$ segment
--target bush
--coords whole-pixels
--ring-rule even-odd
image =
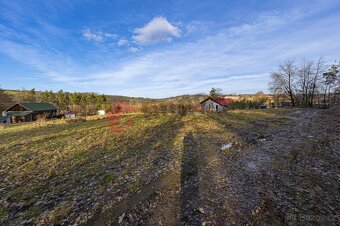
[[[169,105],[166,103],[161,103],[160,105],[159,103],[159,108],[160,112],[164,114],[169,112]]]
[[[161,102],[163,103],[151,104],[142,104],[141,108],[140,109],[142,113],[147,114],[156,114],[160,113],[165,114],[170,113],[177,114],[175,113],[182,115],[182,116],[186,115],[190,112],[198,111],[202,109],[198,106],[194,105],[190,103],[179,103],[165,102]]]
[[[232,110],[235,109],[255,109],[260,108],[258,107],[262,104],[260,102],[248,100],[242,99],[244,100],[240,100],[232,103],[228,105],[228,109]]]
[[[149,104],[143,103],[141,107],[141,112],[145,114],[147,114],[151,113],[151,111],[149,107]]]
[[[179,115],[183,116],[187,115],[188,110],[188,106],[187,106],[183,104],[178,104],[178,112],[177,110],[178,114],[181,114]]]

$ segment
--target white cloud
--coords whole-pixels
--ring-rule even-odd
[[[83,37],[87,40],[89,41],[100,42],[104,41],[106,39],[113,39],[117,37],[118,36],[112,33],[108,33],[99,31],[99,32],[92,31],[88,28],[87,28],[82,31],[82,33]]]
[[[122,95],[152,97],[163,97],[189,93],[208,92],[210,88],[216,86],[221,88],[227,93],[252,93],[260,90],[267,91],[269,76],[269,72],[276,69],[278,63],[288,57],[294,57],[298,60],[303,58],[312,59],[317,59],[322,55],[331,60],[338,58],[340,48],[339,31],[331,29],[337,26],[338,16],[332,15],[297,28],[292,25],[304,20],[304,13],[300,16],[282,15],[260,17],[256,20],[230,28],[221,26],[207,33],[202,33],[202,27],[198,26],[201,37],[195,41],[178,43],[167,47],[157,48],[137,54],[126,55],[113,61],[111,55],[105,55],[102,60],[85,65],[64,51],[56,51],[50,47],[40,46],[32,40],[29,44],[20,44],[7,40],[6,32],[0,33],[0,52],[5,54],[38,70],[45,76],[51,78],[51,85],[59,85],[68,90],[78,90],[84,87],[89,91],[96,91]],[[101,32],[96,33],[89,30],[91,40],[101,37],[104,39],[108,37]],[[126,45],[126,51],[133,52],[140,51],[136,47]],[[98,54],[89,51],[90,58]],[[163,41],[174,36],[167,36],[161,40]],[[16,31],[6,31],[11,33]]]
[[[112,33],[102,33],[101,31],[101,33],[105,38],[109,38],[113,39],[117,38],[117,35]]]
[[[161,16],[153,18],[150,22],[149,22],[145,25],[143,27],[134,29],[134,34],[132,38],[137,44],[144,45],[149,45],[158,43],[163,42],[171,42],[173,37],[180,37],[181,35],[181,30],[177,27],[169,22],[166,18],[165,18]]]
[[[135,47],[129,47],[128,50],[128,52],[133,53],[135,53],[139,51],[139,49]]]
[[[100,33],[92,32],[90,29],[86,28],[88,29],[84,29],[82,32],[83,37],[87,40],[90,41],[100,42],[103,41],[104,38],[102,34]]]
[[[118,94],[125,95],[156,97],[163,97],[189,93],[198,93],[204,91],[208,92],[210,88],[216,86],[221,88],[227,93],[253,93],[261,90],[267,92],[270,71],[276,69],[276,65],[281,61],[289,57],[314,59],[318,59],[322,54],[331,59],[337,56],[335,50],[340,50],[340,43],[336,43],[337,33],[325,37],[321,34],[327,33],[328,27],[324,25],[329,24],[330,28],[336,23],[334,18],[319,20],[316,24],[305,26],[299,33],[291,32],[282,36],[281,31],[289,28],[296,21],[279,17],[277,18],[264,18],[253,24],[258,32],[250,32],[248,26],[240,25],[231,29],[224,29],[210,36],[206,36],[195,42],[177,44],[168,48],[150,52],[128,60],[110,72],[106,73],[105,82],[118,80],[129,86],[121,85]],[[328,47],[326,43],[335,43]],[[235,38],[235,30],[239,36]],[[321,29],[314,29],[315,25]],[[272,23],[276,20],[281,23]]]
[[[128,45],[128,40],[121,38],[120,40],[119,38],[118,45],[119,46],[123,46]]]

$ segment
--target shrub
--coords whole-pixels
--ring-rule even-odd
[[[179,113],[182,117],[183,116],[187,115],[188,109],[189,111],[189,106],[184,104],[178,104],[178,115]]]
[[[123,112],[122,111],[122,107],[119,103],[112,106],[112,112],[115,114]]]
[[[228,105],[228,109],[232,110],[235,109],[255,109],[260,108],[258,107],[262,104],[260,102],[248,100],[242,99],[244,100],[240,100],[232,103]]]
[[[141,112],[145,114],[147,114],[151,112],[149,108],[149,104],[145,103],[143,103],[141,107]]]
[[[159,105],[159,109],[161,113],[165,113],[164,114],[169,112],[169,105],[166,103],[160,103]]]
[[[147,114],[154,114],[161,113],[165,114],[168,113],[179,114],[183,116],[189,114],[187,113],[201,110],[201,107],[199,106],[194,105],[190,103],[177,103],[177,104],[170,102],[161,102],[163,103],[151,104],[142,104],[141,108],[140,108],[142,113]]]

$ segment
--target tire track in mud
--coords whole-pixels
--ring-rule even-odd
[[[135,206],[151,197],[156,192],[165,188],[174,188],[178,184],[178,180],[180,177],[180,172],[176,170],[165,173],[166,174],[157,178],[148,184],[143,187],[140,191],[134,194],[115,204],[107,209],[103,212],[96,214],[83,225],[87,226],[98,225],[119,225],[119,219],[123,214],[132,210]]]
[[[265,162],[261,162],[255,161],[257,154],[250,152],[244,156],[236,163],[231,159],[226,159],[218,152],[219,144],[215,144],[210,140],[206,140],[207,134],[202,131],[197,134],[186,134],[183,141],[184,147],[181,166],[177,166],[175,170],[167,172],[143,187],[138,194],[136,193],[115,204],[103,212],[95,214],[85,225],[119,225],[119,221],[123,225],[199,225],[204,222],[223,225],[228,222],[248,222],[252,217],[248,215],[243,216],[249,209],[242,205],[249,202],[249,198],[253,199],[254,205],[261,199],[249,196],[254,190],[254,186],[258,183],[256,173],[247,171],[249,163],[258,163],[254,166],[266,166]],[[294,125],[290,130],[298,129],[301,130],[306,127],[312,118],[316,115],[317,111],[311,110],[286,115],[281,118],[288,118],[292,120],[286,125]],[[274,142],[284,129],[283,127],[271,131],[271,135],[274,140],[270,139],[270,143]],[[139,216],[131,221],[129,219],[130,214]],[[263,145],[260,141],[258,145],[247,148],[259,148]],[[240,172],[240,167],[244,169],[244,172]],[[271,154],[261,152],[260,154]],[[242,179],[237,183],[234,181]],[[244,190],[239,188],[244,186]],[[193,155],[198,155],[193,158]],[[125,216],[124,219],[120,216]]]
[[[142,224],[153,225],[176,225],[189,223],[189,225],[200,225],[203,216],[199,211],[201,193],[210,189],[216,176],[215,173],[205,171],[207,166],[210,170],[215,167],[217,159],[213,153],[215,150],[207,149],[203,149],[205,145],[198,139],[203,137],[194,135],[190,132],[184,136],[183,141],[184,146],[182,152],[182,158],[181,165],[176,167],[176,170],[171,171],[157,178],[150,183],[146,185],[137,193],[128,197],[107,209],[103,212],[97,213],[83,225],[120,225]],[[137,221],[131,222],[126,215],[137,215]],[[198,179],[203,176],[206,182],[202,184]],[[148,210],[143,212],[143,208]],[[204,167],[204,170],[199,168]]]

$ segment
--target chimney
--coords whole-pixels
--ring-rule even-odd
[[[2,116],[7,116],[7,112],[5,111],[3,111],[2,114]]]

